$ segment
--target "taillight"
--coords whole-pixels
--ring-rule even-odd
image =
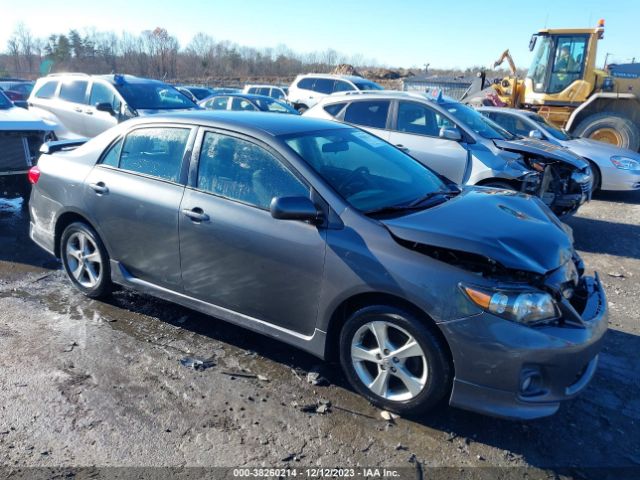
[[[40,171],[38,167],[37,166],[33,166],[33,167],[29,169],[27,176],[28,177],[28,181],[32,184],[36,184],[38,181],[40,177]]]

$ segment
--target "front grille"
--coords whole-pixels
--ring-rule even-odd
[[[0,135],[0,171],[19,171],[28,169],[31,165],[31,157],[27,137],[13,134]]]

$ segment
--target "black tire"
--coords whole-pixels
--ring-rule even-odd
[[[426,320],[417,317],[408,311],[395,307],[383,305],[362,308],[351,315],[344,325],[340,333],[339,347],[340,351],[340,363],[347,378],[354,389],[373,404],[381,408],[406,416],[420,415],[435,407],[446,395],[450,393],[453,375],[453,367],[449,358],[447,346],[435,330],[436,326],[428,325]],[[393,400],[385,398],[371,391],[359,376],[352,360],[352,343],[359,330],[365,325],[373,321],[382,321],[405,330],[417,341],[426,359],[427,378],[421,391],[412,398],[405,400]],[[394,374],[387,372],[390,377]],[[388,365],[394,365],[391,361]]]
[[[592,193],[594,193],[600,190],[601,186],[601,174],[599,168],[596,164],[591,161],[589,161],[593,176],[593,180]]]
[[[617,146],[635,151],[640,150],[640,128],[629,119],[617,113],[611,112],[603,112],[601,113],[593,114],[584,119],[578,124],[573,133],[577,136],[589,138],[598,130],[607,129],[615,130],[620,136],[620,141]]]
[[[86,224],[81,222],[74,222],[67,226],[63,232],[60,243],[60,257],[67,275],[76,288],[77,288],[85,295],[91,298],[102,298],[109,295],[113,290],[113,285],[111,281],[111,274],[110,270],[109,257],[103,243],[93,228]],[[96,281],[94,285],[83,284],[72,272],[76,269],[70,264],[74,261],[71,256],[67,254],[67,248],[71,247],[76,250],[75,240],[82,235],[86,236],[93,244],[87,251],[91,253],[96,253],[100,263],[100,268],[96,270],[96,262],[88,262],[85,258],[83,262],[91,263],[91,267],[96,275]],[[85,275],[88,280],[90,278]]]

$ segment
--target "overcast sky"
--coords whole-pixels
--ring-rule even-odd
[[[618,62],[630,61],[635,56],[640,62],[640,0],[539,0],[528,2],[510,0],[494,1],[456,0],[449,1],[413,0],[279,0],[146,0],[66,0],[58,3],[47,0],[29,0],[23,3],[12,0],[0,0],[0,48],[5,51],[7,39],[18,22],[24,22],[36,36],[45,37],[52,33],[64,33],[73,28],[82,32],[87,28],[137,33],[160,26],[165,28],[185,46],[196,32],[204,32],[219,40],[226,40],[252,47],[274,47],[281,43],[298,52],[320,51],[331,48],[348,55],[361,54],[384,65],[405,67],[430,65],[436,68],[484,66],[492,62],[506,47],[510,48],[517,65],[526,68],[532,59],[527,47],[531,33],[541,28],[584,27],[595,25],[600,18],[607,20],[605,40],[599,44],[599,66],[607,52]]]

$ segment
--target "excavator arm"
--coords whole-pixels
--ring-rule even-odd
[[[508,62],[511,74],[514,76],[517,74],[516,67],[513,59],[510,53],[509,49],[506,49],[496,61],[494,62],[493,67],[494,69],[500,66],[505,60]]]

